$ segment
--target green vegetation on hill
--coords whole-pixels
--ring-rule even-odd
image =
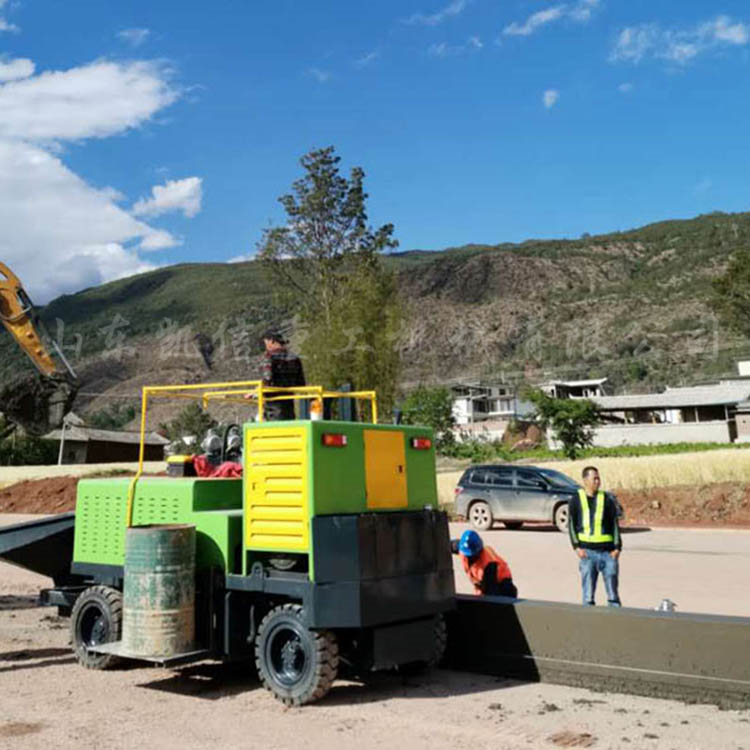
[[[709,306],[713,280],[724,272],[732,254],[750,244],[750,214],[715,213],[683,221],[666,221],[627,231],[570,240],[530,240],[521,244],[469,245],[438,252],[411,251],[384,256],[385,264],[396,273],[407,324],[393,345],[400,348],[405,384],[482,377],[519,381],[551,377],[609,377],[612,385],[636,390],[690,383],[733,373],[733,360],[748,351],[748,339],[717,320]],[[75,366],[86,376],[92,361],[108,346],[106,329],[119,316],[128,322],[122,344],[140,348],[148,341],[153,346],[167,319],[191,335],[211,338],[224,331],[227,351],[214,352],[217,363],[232,356],[232,328],[241,331],[256,352],[255,336],[267,325],[292,319],[293,305],[282,309],[273,291],[273,281],[259,262],[235,263],[184,264],[158,270],[58,298],[41,312],[54,336],[58,317],[64,322],[64,345]],[[0,379],[30,367],[6,334],[0,337]],[[135,356],[126,375],[131,378],[147,367],[160,370],[152,358]],[[111,363],[110,381],[119,377],[118,362]],[[76,336],[81,336],[80,357],[75,350]]]

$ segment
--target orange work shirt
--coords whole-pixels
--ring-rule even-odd
[[[464,570],[474,586],[476,593],[481,593],[481,582],[482,584],[485,569],[488,564],[493,562],[497,564],[497,579],[498,583],[506,579],[512,579],[510,567],[504,559],[491,547],[485,546],[478,555],[470,560],[462,554],[461,557]]]

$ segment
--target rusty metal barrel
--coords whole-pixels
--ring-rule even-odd
[[[124,574],[122,643],[123,651],[133,656],[171,656],[194,649],[195,625],[195,526],[175,524],[133,527],[126,529]]]

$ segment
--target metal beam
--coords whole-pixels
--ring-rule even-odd
[[[586,687],[594,689],[717,704],[729,708],[750,706],[750,618],[660,612],[652,610],[596,608],[550,602],[515,600],[498,597],[473,597],[457,596],[457,610],[449,616],[448,667],[498,676]]]

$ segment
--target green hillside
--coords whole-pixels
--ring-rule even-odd
[[[747,343],[729,334],[712,318],[707,303],[711,280],[721,272],[733,250],[750,245],[750,214],[712,214],[685,221],[665,221],[629,231],[569,240],[530,240],[519,244],[469,245],[433,252],[416,250],[389,255],[385,261],[397,271],[409,322],[399,343],[404,361],[403,383],[477,377],[497,377],[515,381],[548,377],[608,376],[617,387],[648,388],[733,374],[733,359],[746,351]],[[275,308],[272,282],[257,262],[234,264],[184,264],[158,270],[58,298],[41,312],[54,334],[58,319],[64,321],[64,344],[85,382],[94,383],[101,394],[129,388],[147,378],[159,383],[166,376],[199,379],[209,374],[205,363],[198,358],[165,351],[166,320],[172,321],[171,332],[182,326],[184,340],[214,339],[213,377],[244,376],[253,369],[246,352],[256,349],[257,336],[266,325],[289,320],[294,311]],[[1,377],[5,379],[26,365],[5,333],[0,340]],[[104,331],[117,318],[123,346],[133,346],[132,357],[102,356],[116,341]],[[77,335],[83,340],[80,355],[73,347]]]

